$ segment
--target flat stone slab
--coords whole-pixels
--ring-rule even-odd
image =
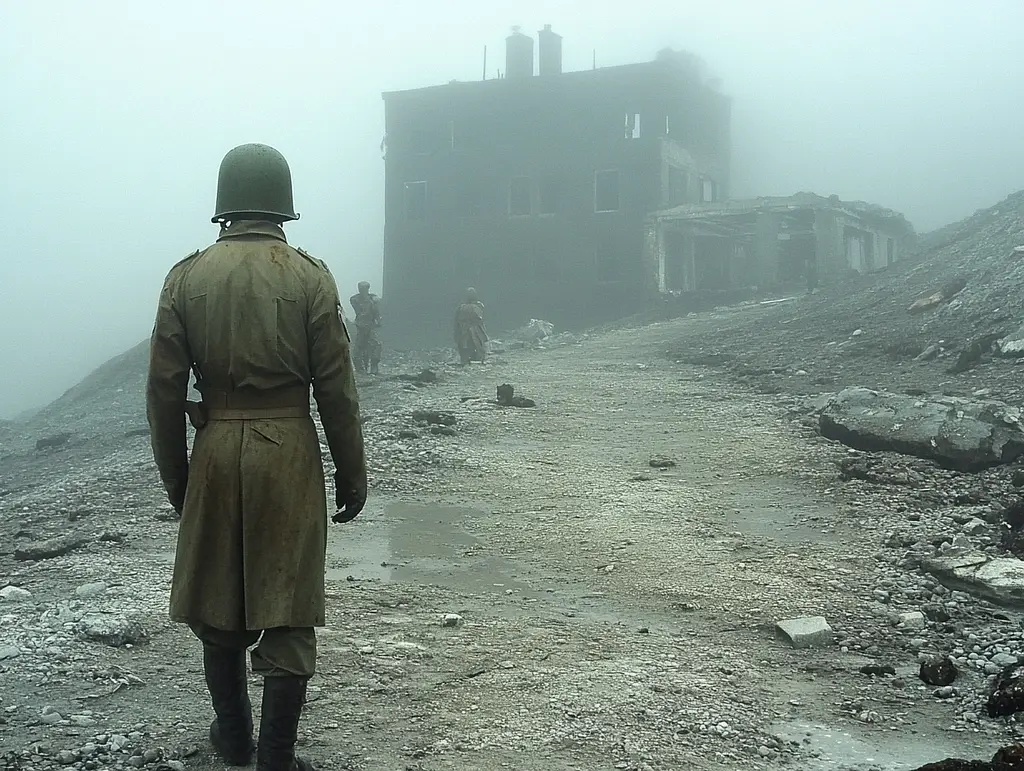
[[[924,560],[922,566],[948,588],[968,593],[1002,606],[1024,609],[1024,561],[1011,557],[992,558],[983,554],[970,554],[961,556],[942,557]]]
[[[1011,462],[1024,455],[1024,431],[1021,410],[1000,402],[971,400],[949,397],[921,398],[862,388],[848,388],[832,396],[820,413],[819,430],[823,436],[864,451],[891,451],[935,461],[945,467],[965,471],[974,471]]]
[[[776,623],[776,636],[787,641],[795,648],[805,648],[824,647],[830,645],[834,642],[833,631],[825,618],[820,616],[810,616],[783,620]]]

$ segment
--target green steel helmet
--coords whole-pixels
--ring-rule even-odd
[[[361,293],[369,291],[370,287],[370,283],[366,281],[360,281],[357,286],[359,292]]]
[[[216,212],[212,219],[215,223],[229,220],[265,218],[284,221],[299,219],[299,215],[294,212],[290,169],[284,156],[276,149],[267,145],[252,143],[238,146],[228,152],[222,160],[219,171],[216,202]]]

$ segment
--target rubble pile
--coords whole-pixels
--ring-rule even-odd
[[[866,275],[848,275],[813,295],[716,312],[705,321],[697,320],[690,333],[669,354],[678,361],[729,370],[765,392],[811,393],[857,386],[875,389],[912,390],[969,397],[979,389],[1012,404],[1024,403],[1024,379],[1015,365],[1024,362],[1024,190],[993,206],[921,239],[915,254],[891,267]]]

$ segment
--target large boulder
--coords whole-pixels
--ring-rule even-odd
[[[971,471],[1012,462],[1024,453],[1024,431],[1020,409],[995,401],[974,401],[951,397],[921,398],[862,388],[848,388],[831,397],[820,414],[819,427],[822,435],[858,449],[869,451],[891,451],[933,460],[948,468]]]
[[[940,557],[924,560],[921,566],[948,588],[969,593],[998,605],[1020,609],[1024,608],[1024,561],[1011,557],[992,558],[982,553],[963,556]]]

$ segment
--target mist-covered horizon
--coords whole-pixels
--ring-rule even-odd
[[[0,128],[2,171],[0,195],[9,249],[0,269],[0,354],[9,372],[0,386],[0,418],[50,402],[102,362],[147,336],[161,282],[171,264],[217,237],[211,221],[218,163],[227,149],[247,141],[265,142],[281,149],[291,164],[300,220],[286,227],[291,242],[328,261],[346,298],[364,278],[380,291],[383,220],[383,92],[480,78],[486,44],[489,77],[504,66],[504,38],[514,24],[531,36],[546,23],[563,36],[566,71],[650,60],[667,45],[700,55],[733,102],[732,197],[811,192],[869,201],[903,212],[921,233],[960,219],[1024,187],[1024,146],[1019,141],[1019,80],[1024,54],[1017,38],[1024,25],[1024,4],[1001,0],[943,3],[866,1],[855,14],[811,0],[706,4],[521,2],[478,5],[467,1],[356,7],[324,2],[178,2],[171,8],[117,1],[40,0],[31,4],[6,4],[0,12],[0,64],[6,113]]]

